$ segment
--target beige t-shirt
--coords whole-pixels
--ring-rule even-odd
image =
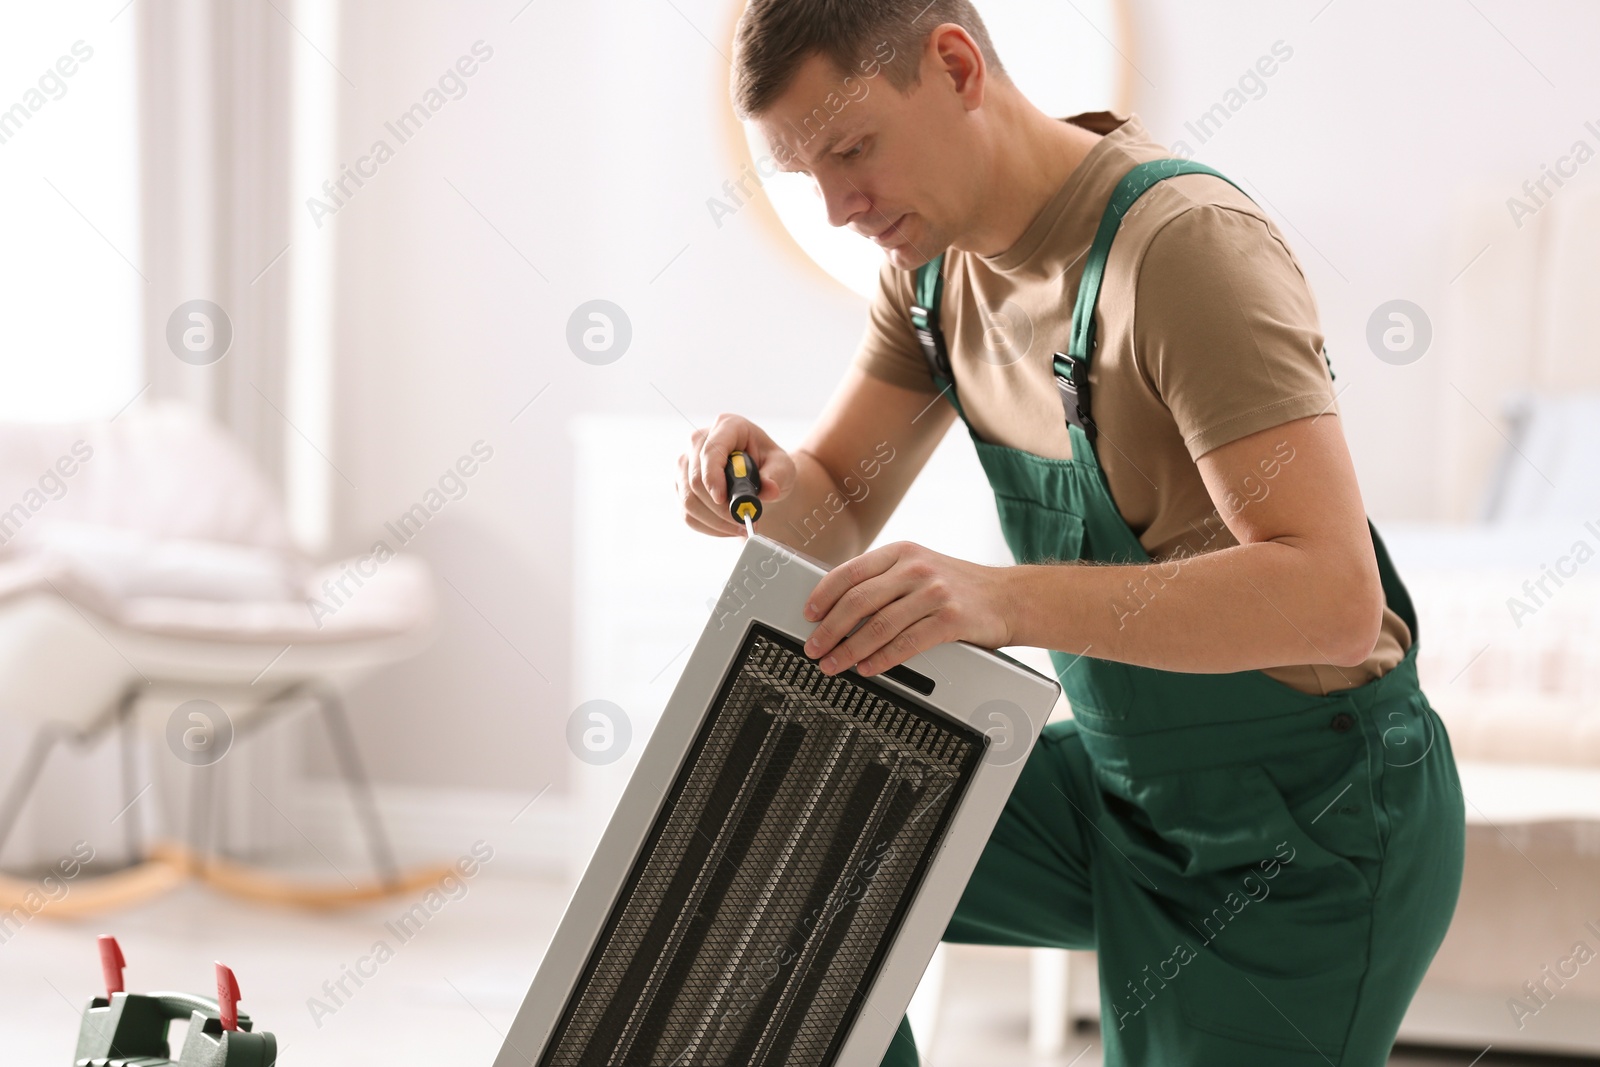
[[[1097,308],[1097,345],[1090,364],[1091,413],[1099,430],[1096,450],[1118,510],[1153,560],[1162,561],[1238,545],[1211,499],[1194,461],[1213,448],[1288,421],[1338,410],[1313,297],[1298,262],[1280,232],[1248,196],[1220,178],[1200,174],[1168,177],[1141,196],[1123,220],[1109,256]],[[1052,354],[1066,351],[1083,261],[1115,184],[1136,164],[1173,155],[1149,137],[1138,117],[1098,111],[1064,119],[1103,136],[1010,248],[994,257],[947,249],[940,317],[961,403],[980,439],[1051,458],[1071,458],[1070,437],[1052,375]],[[905,387],[936,393],[910,320],[915,276],[885,261],[855,364],[868,374]],[[1268,668],[1263,672],[1303,692],[1323,694],[1361,684],[1395,667],[1412,641],[1407,624],[1386,605],[1381,635],[1367,662],[1356,668],[1314,664]],[[1271,475],[1241,485],[1230,512],[1271,490]],[[1277,474],[1294,461],[1269,443],[1260,470]]]

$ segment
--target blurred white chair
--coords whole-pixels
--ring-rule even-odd
[[[115,726],[122,727],[122,796],[131,804],[142,787],[135,779],[134,729],[140,705],[160,701],[168,713],[189,699],[209,701],[221,712],[180,718],[178,738],[204,744],[259,728],[281,713],[310,706],[320,711],[339,770],[349,785],[379,880],[371,886],[302,891],[209,856],[212,766],[195,776],[190,805],[191,857],[171,847],[156,855],[246,895],[316,904],[371,897],[413,882],[399,873],[339,696],[358,679],[416,652],[431,639],[435,607],[430,572],[414,557],[379,553],[315,568],[294,548],[279,503],[260,472],[230,437],[189,407],[152,403],[106,423],[0,425],[0,715],[34,731],[34,740],[0,805],[0,851],[12,832],[53,748],[62,740],[89,742]],[[124,821],[130,865],[146,859],[136,817]],[[74,889],[74,907],[89,910],[117,896]],[[142,882],[148,888],[173,880],[159,871]]]

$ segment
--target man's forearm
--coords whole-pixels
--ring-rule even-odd
[[[798,481],[794,490],[781,501],[763,505],[762,517],[754,525],[756,532],[836,566],[865,551],[858,525],[849,505],[851,499],[844,494],[832,475],[817,457],[801,449],[790,452],[797,469]]]
[[[1047,648],[1177,672],[1220,673],[1306,663],[1359,664],[1373,648],[1381,621],[1381,586],[1374,605],[1375,560],[1367,575],[1371,582],[1351,581],[1362,565],[1334,566],[1287,542],[1263,541],[1144,566],[1077,563],[1012,566],[1001,575],[1013,620],[1012,644]]]

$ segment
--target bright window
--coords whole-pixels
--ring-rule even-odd
[[[146,284],[139,240],[135,12],[121,9],[126,0],[89,4],[14,4],[0,16],[0,201],[7,205],[0,240],[0,420],[46,421],[109,416],[127,404],[140,389],[142,297]]]

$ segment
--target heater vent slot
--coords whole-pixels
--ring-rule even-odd
[[[752,625],[704,721],[661,806],[540,1060],[541,1067],[824,1067],[833,1063],[985,748],[982,733],[857,675],[824,676],[798,642],[757,622]]]

